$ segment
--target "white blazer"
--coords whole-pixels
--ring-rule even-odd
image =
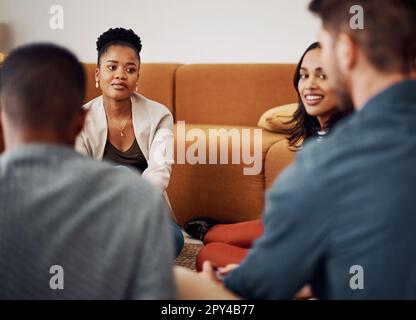
[[[171,172],[171,166],[173,162],[173,118],[171,112],[166,107],[139,94],[133,93],[131,97],[132,105],[132,120],[134,132],[138,144],[142,152],[148,163],[148,168],[141,174],[144,178],[157,187],[160,191],[164,193],[166,200],[169,202],[165,191],[169,183]],[[95,159],[102,160],[107,139],[108,129],[106,116],[103,101],[103,97],[100,96],[86,103],[83,108],[89,111],[88,112],[83,130],[76,139],[75,148],[78,152]]]

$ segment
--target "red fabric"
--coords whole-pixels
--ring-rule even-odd
[[[239,247],[224,243],[209,243],[200,250],[196,260],[196,267],[197,271],[202,271],[202,266],[204,261],[210,261],[218,267],[223,267],[229,264],[239,264],[243,260],[247,253],[248,253],[249,249]]]
[[[206,234],[204,238],[204,244],[207,244],[217,242],[225,243],[243,248],[250,248],[255,240],[260,237],[263,232],[263,226],[261,220],[254,220],[245,222],[229,224],[223,224],[217,225],[211,228]]]

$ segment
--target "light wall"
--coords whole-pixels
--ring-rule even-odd
[[[307,11],[308,0],[151,0],[0,0],[0,37],[7,40],[0,50],[8,50],[12,47],[35,41],[50,41],[66,46],[75,52],[82,61],[89,62],[96,60],[95,41],[100,34],[109,28],[119,26],[133,28],[143,41],[142,62],[170,62],[193,63],[228,62],[296,62],[308,44],[315,41],[320,22]],[[62,5],[64,12],[64,30],[52,30],[49,25],[51,16],[49,12],[51,5]]]

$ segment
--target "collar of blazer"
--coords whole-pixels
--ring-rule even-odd
[[[87,135],[93,148],[92,149],[92,158],[101,160],[103,156],[108,133],[108,126],[103,101],[103,97],[99,96],[85,106],[89,111],[84,129],[89,133]],[[132,106],[132,119],[133,127],[136,139],[141,150],[146,159],[149,160],[149,141],[151,141],[150,133],[151,119],[148,109],[146,106],[147,102],[146,98],[136,93],[131,96]]]

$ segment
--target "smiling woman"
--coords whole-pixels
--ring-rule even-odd
[[[141,42],[140,38],[131,29],[127,30],[123,28],[112,28],[101,35],[97,41],[98,60],[95,75],[96,87],[101,89],[102,95],[87,103],[84,108],[89,111],[84,128],[76,142],[76,148],[79,152],[96,159],[109,161],[117,165],[132,168],[137,171],[163,193],[169,207],[169,202],[165,191],[170,179],[172,159],[169,151],[173,145],[173,116],[166,107],[135,92],[139,80]],[[177,225],[173,223],[173,230],[176,250],[174,254],[178,255],[183,245],[184,240],[181,232]]]
[[[345,106],[344,110],[337,109],[337,98],[335,92],[331,89],[327,80],[327,75],[323,69],[321,63],[321,48],[320,43],[316,42],[308,47],[302,56],[297,66],[293,81],[294,86],[298,94],[298,107],[292,119],[288,124],[292,127],[287,131],[289,144],[292,149],[298,150],[304,141],[311,137],[318,135],[324,134],[339,120],[350,114],[353,110],[352,106]]]
[[[329,119],[334,113],[336,109],[336,97],[326,80],[327,77],[320,63],[320,48],[318,47],[310,51],[304,56],[299,74],[300,78],[298,82],[298,91],[304,106],[308,115],[317,117],[321,130],[325,130],[328,124]]]

